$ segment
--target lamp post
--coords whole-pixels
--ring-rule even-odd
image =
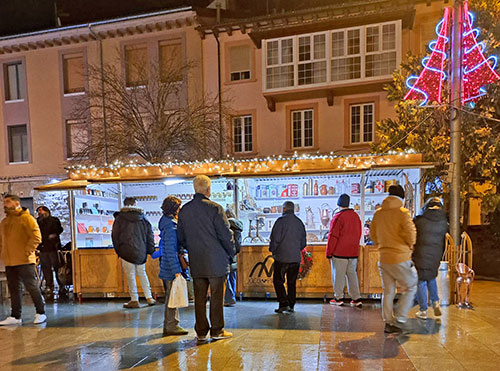
[[[451,72],[450,76],[451,80],[450,93],[451,115],[450,130],[450,170],[451,174],[450,191],[450,233],[456,244],[460,243],[460,204],[461,152],[461,107],[462,65],[462,6],[463,8],[462,0],[455,0],[453,8],[452,23],[451,65]]]

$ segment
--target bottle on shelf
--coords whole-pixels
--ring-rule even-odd
[[[319,192],[319,190],[317,180],[316,180],[314,184],[314,196],[318,196]]]

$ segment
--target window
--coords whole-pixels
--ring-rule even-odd
[[[184,63],[183,62],[182,48],[180,43],[171,43],[163,42],[159,44],[160,72],[160,78],[162,82],[174,82],[183,80]]]
[[[251,114],[246,116],[233,117],[233,138],[234,152],[238,153],[253,152],[253,141],[252,118]]]
[[[298,85],[303,85],[321,83],[326,82],[327,77],[326,74],[326,34],[319,34],[312,36],[303,36],[298,39],[299,44],[298,63]]]
[[[251,46],[247,45],[242,45],[240,46],[234,46],[229,49],[229,54],[230,80],[233,81],[247,80],[251,78],[252,52]]]
[[[350,116],[351,138],[351,143],[368,143],[373,142],[374,132],[374,103],[367,103],[369,104],[350,105]]]
[[[28,137],[27,134],[27,125],[17,125],[15,126],[8,126],[8,132],[9,154],[9,163],[28,162],[29,160]]]
[[[294,86],[294,38],[289,38],[285,39],[277,40],[267,42],[266,83],[267,89],[281,88]]]
[[[331,74],[331,81],[337,81],[348,80],[361,78],[361,46],[360,29],[337,31],[332,33],[332,51]]]
[[[291,111],[292,118],[291,122],[292,126],[292,148],[302,148],[313,147],[313,121],[314,111],[311,109],[307,110]]]
[[[366,77],[384,76],[389,75],[396,69],[397,63],[396,38],[396,25],[393,23],[375,26],[366,27],[366,48],[365,71]]]
[[[5,95],[6,101],[16,100],[20,100],[25,98],[25,73],[23,63],[20,61],[17,62],[9,63],[4,66]]]
[[[127,46],[125,49],[125,64],[126,86],[128,87],[143,86],[147,84],[148,78],[148,52],[147,45],[141,44],[142,45]]]
[[[67,94],[83,92],[85,91],[84,78],[84,64],[83,55],[79,54],[80,55],[67,55],[63,56],[63,63],[64,85],[64,94]]]
[[[326,32],[297,35],[293,37],[265,40],[265,57],[264,55],[265,71],[263,76],[266,80],[265,86],[267,90],[313,85],[326,85],[332,82],[344,82],[374,78],[389,77],[396,68],[401,55],[401,21],[384,23],[368,25],[359,27],[334,30]]]
[[[66,120],[67,154],[67,158],[73,158],[82,157],[83,154],[89,142],[89,129],[88,125],[85,121],[79,120]]]

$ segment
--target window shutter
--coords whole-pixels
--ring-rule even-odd
[[[64,93],[66,94],[78,92],[82,92],[85,90],[84,85],[84,67],[83,56],[79,55],[75,56],[65,56],[63,61],[64,65]]]
[[[230,48],[230,72],[249,71],[251,70],[251,62],[252,50],[250,46],[246,45],[236,46]]]
[[[177,43],[173,44],[161,43],[159,47],[160,69],[160,75],[161,81],[181,81],[183,78],[182,74],[183,68],[183,58],[181,44]]]
[[[134,46],[126,47],[125,52],[126,74],[126,78],[127,86],[134,86],[145,85],[147,81],[148,68],[147,47],[146,45],[141,45],[139,46]]]

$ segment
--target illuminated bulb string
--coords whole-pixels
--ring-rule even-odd
[[[450,17],[449,8],[446,8],[442,20],[436,25],[435,30],[438,39],[430,42],[428,46],[432,52],[430,56],[422,59],[423,69],[419,76],[411,76],[406,79],[406,86],[410,89],[403,99],[407,99],[418,100],[423,99],[420,105],[421,107],[430,101],[434,101],[441,102],[442,82],[446,79],[447,75],[444,71],[444,63],[448,56],[445,51],[446,45],[449,41],[448,32],[449,34],[449,23]]]

